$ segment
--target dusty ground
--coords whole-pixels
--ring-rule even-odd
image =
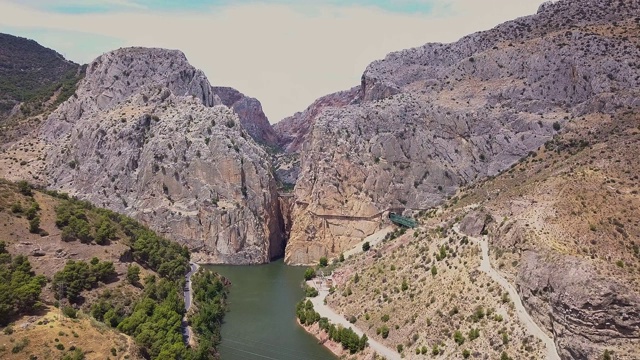
[[[87,360],[98,359],[140,359],[135,344],[131,338],[85,316],[75,319],[63,318],[57,308],[49,307],[42,315],[26,316],[12,326],[13,331],[10,335],[6,329],[0,333],[0,358],[9,360],[28,359],[36,356],[39,360],[60,359],[67,354],[72,354],[75,348],[80,349]],[[26,344],[22,349],[22,344]]]
[[[568,122],[559,136],[502,174],[464,189],[443,206],[422,216],[420,230],[383,243],[365,254],[348,259],[335,271],[336,290],[326,301],[338,312],[356,318],[355,325],[366,331],[367,335],[393,348],[401,344],[405,358],[434,357],[436,344],[440,358],[462,358],[462,350],[469,349],[471,358],[499,358],[504,350],[512,359],[542,359],[545,353],[541,342],[526,332],[514,312],[512,301],[499,286],[486,275],[477,270],[480,258],[478,245],[452,232],[450,228],[473,209],[490,214],[493,220],[487,224],[491,265],[514,285],[522,254],[530,250],[560,256],[571,256],[586,262],[599,276],[624,284],[637,293],[640,289],[640,168],[637,157],[640,146],[640,117],[633,113],[621,113],[614,116],[592,116]],[[595,352],[601,355],[605,349],[614,349],[618,357],[632,359],[638,348],[638,337],[613,337],[599,344]],[[460,346],[453,340],[456,329],[465,337]],[[375,332],[386,325],[390,331],[387,339]],[[479,338],[470,341],[469,332],[472,328],[480,330]],[[478,319],[477,308],[481,306],[485,315]],[[445,256],[438,260],[443,245]],[[437,274],[431,274],[431,267],[437,268]]]
[[[39,192],[34,192],[33,199],[18,193],[14,184],[0,181],[0,239],[6,242],[9,253],[27,255],[34,271],[38,274],[42,274],[50,278],[58,271],[62,269],[68,260],[82,260],[87,261],[97,256],[100,260],[113,262],[118,276],[117,280],[107,285],[108,288],[118,288],[133,294],[139,293],[139,289],[128,284],[125,280],[127,268],[130,263],[126,256],[129,246],[122,241],[117,239],[104,246],[93,244],[84,244],[78,241],[65,242],[60,239],[60,231],[55,224],[55,207],[59,204],[60,200]],[[45,231],[45,235],[29,233],[29,222],[23,214],[13,213],[11,207],[18,202],[25,209],[31,206],[33,200],[37,202],[41,209],[38,213],[41,219],[40,228]],[[52,303],[54,299],[48,285],[43,292],[43,300]],[[141,268],[140,279],[151,273]],[[95,296],[102,289],[87,293],[87,296]],[[124,237],[124,234],[117,234],[118,238]],[[89,213],[90,220],[93,215]]]
[[[336,273],[335,280],[338,285],[334,294],[327,297],[328,304],[344,313],[346,317],[355,316],[355,325],[367,332],[367,335],[396,350],[402,344],[401,353],[407,358],[430,358],[437,352],[447,358],[461,358],[465,349],[475,356],[487,356],[492,359],[499,358],[503,350],[515,359],[537,359],[543,356],[544,348],[538,339],[533,338],[519,322],[510,299],[498,284],[477,269],[480,263],[479,247],[450,231],[446,237],[440,230],[428,234],[410,232],[401,237],[385,243],[369,252],[366,256],[347,261]],[[436,260],[440,246],[449,246],[446,257]],[[452,337],[456,331],[460,331],[465,340],[459,346]],[[383,326],[389,327],[389,334],[386,339],[375,333]],[[469,340],[470,329],[479,329],[478,339]],[[438,269],[436,275],[432,275],[431,267]],[[383,256],[377,257],[378,252]]]

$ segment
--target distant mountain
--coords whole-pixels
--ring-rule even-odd
[[[254,140],[260,144],[273,148],[278,148],[279,137],[269,122],[262,109],[262,105],[257,99],[249,97],[230,87],[213,87],[214,93],[219,97],[223,104],[233,110],[238,116],[243,126]]]
[[[62,55],[31,40],[6,34],[0,34],[0,124],[11,116],[19,114],[26,115],[34,115],[43,111],[50,107],[54,107],[61,103],[74,93],[77,82],[82,75],[81,66],[65,59]]]

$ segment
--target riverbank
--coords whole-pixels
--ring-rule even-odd
[[[345,328],[351,328],[359,337],[366,333],[352,324],[343,316],[339,315],[335,311],[325,304],[325,299],[329,294],[329,290],[322,282],[310,280],[306,284],[315,288],[318,292],[318,296],[311,298],[309,298],[314,306],[314,310],[322,317],[326,317],[332,324],[343,326]],[[370,359],[375,359],[375,354],[381,355],[388,360],[398,360],[402,358],[399,353],[389,348],[373,339],[369,338],[368,341],[368,348],[372,353],[373,357]]]
[[[221,331],[220,357],[225,360],[271,359],[286,360],[330,360],[338,358],[326,348],[319,344],[317,339],[297,324],[295,311],[296,305],[304,296],[304,291],[300,285],[306,268],[287,266],[281,259],[270,264],[249,266],[217,265],[200,265],[222,275],[233,284],[227,300],[228,308]]]
[[[301,324],[299,320],[296,320],[297,324],[305,330],[305,331],[313,336],[318,340],[318,344],[322,345],[337,357],[341,359],[354,360],[374,360],[375,356],[374,352],[368,348],[361,352],[356,354],[350,354],[349,351],[344,349],[340,343],[330,340],[328,335],[325,331],[321,329],[318,323],[308,326]]]

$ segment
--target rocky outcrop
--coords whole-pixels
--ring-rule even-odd
[[[158,49],[128,48],[108,53],[89,64],[86,76],[75,95],[56,110],[41,128],[41,136],[51,145],[47,150],[46,159],[49,188],[66,191],[104,207],[133,216],[163,235],[183,243],[194,250],[195,261],[243,264],[268,262],[272,257],[281,256],[284,246],[283,225],[274,177],[271,172],[268,154],[254,142],[242,125],[238,115],[224,105],[202,72],[191,67],[181,52]]]
[[[316,119],[324,109],[334,107],[342,107],[357,102],[361,94],[360,87],[355,87],[351,89],[324,96],[318,99],[305,110],[282,120],[273,126],[279,137],[279,146],[288,153],[294,153],[300,151],[303,144],[307,139],[309,134],[315,123]]]
[[[638,2],[620,2],[614,7],[604,0],[574,1],[569,0],[546,5],[538,14],[508,22],[488,31],[473,34],[451,44],[431,44],[390,54],[384,59],[372,63],[363,74],[358,103],[324,110],[312,121],[301,150],[301,170],[295,191],[294,223],[286,257],[290,263],[310,263],[325,255],[330,256],[358,242],[377,227],[373,224],[364,228],[360,224],[391,208],[418,210],[434,206],[453,195],[459,187],[498,174],[547,141],[568,121],[593,112],[613,112],[625,107],[637,108],[640,103],[631,90],[640,86],[640,79],[635,61],[639,54],[638,46],[629,46],[630,39],[637,39],[635,17],[639,12]],[[319,216],[354,220],[360,231],[345,235],[342,225],[336,232],[318,223]],[[612,27],[614,20],[618,26],[615,32]]]
[[[248,97],[236,90],[228,87],[214,87],[213,91],[221,100],[224,105],[232,109],[239,117],[242,125],[253,139],[258,143],[274,148],[278,148],[279,139],[277,134],[269,122],[262,109],[261,103],[255,98]]]
[[[615,348],[623,357],[627,355],[633,357],[637,347],[637,340],[640,336],[640,294],[614,279],[598,275],[590,265],[580,258],[567,256],[543,254],[528,251],[523,254],[516,282],[519,292],[528,311],[544,324],[548,329],[552,329],[562,359],[599,359],[603,353],[602,347]]]

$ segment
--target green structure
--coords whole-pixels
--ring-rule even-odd
[[[395,224],[409,228],[413,228],[417,227],[417,225],[416,221],[410,218],[404,217],[394,213],[390,213],[389,215],[389,219]]]

